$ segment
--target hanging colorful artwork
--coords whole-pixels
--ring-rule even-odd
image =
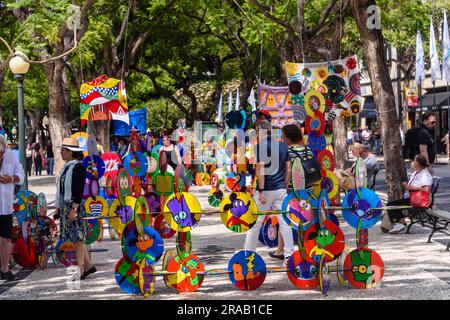
[[[332,120],[338,115],[358,114],[362,110],[363,100],[361,95],[360,80],[360,71],[358,65],[358,57],[355,55],[348,58],[329,62],[306,64],[286,62],[285,67],[289,84],[289,90],[292,95],[291,99],[294,109],[298,107],[304,107],[307,113],[311,118],[315,118],[315,112],[319,111],[324,114],[325,120]],[[348,111],[343,114],[342,111]]]
[[[80,105],[81,123],[82,127],[90,118],[92,121],[103,120],[113,120],[122,121],[129,124],[128,106],[127,102],[125,86],[125,82],[118,79],[110,78],[105,75],[103,75],[93,80],[82,84],[80,88]]]
[[[289,87],[273,87],[265,85],[258,83],[259,110],[265,110],[269,112],[271,116],[272,127],[278,128],[282,128],[284,125],[294,123],[294,112],[292,107],[291,96],[289,92]]]

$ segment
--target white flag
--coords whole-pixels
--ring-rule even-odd
[[[448,82],[450,82],[450,39],[449,30],[446,12],[444,14],[444,18],[443,39],[443,72],[442,70],[443,75],[443,79]]]
[[[431,20],[430,29],[430,51],[431,71],[431,76],[432,82],[435,82],[436,80],[441,78],[441,73],[440,66],[437,49],[435,35],[434,29],[432,21]]]
[[[239,91],[239,87],[237,90],[236,97],[235,110],[238,111],[240,107],[240,100]]]
[[[252,107],[252,112],[255,111],[256,111],[256,103],[254,95],[254,90],[252,87],[250,94],[249,99],[248,97],[248,102]]]
[[[216,122],[222,122],[223,119],[222,114],[222,107],[223,103],[222,96],[222,92],[220,98],[219,102],[218,111],[218,115],[215,121]]]
[[[228,104],[228,112],[231,112],[232,110],[232,92],[230,89],[229,93]]]
[[[423,81],[421,80],[425,80],[424,54],[423,48],[422,37],[420,32],[418,29],[416,39],[416,54],[415,75],[415,80],[417,85],[418,85]]]

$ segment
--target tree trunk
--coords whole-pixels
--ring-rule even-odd
[[[377,5],[375,0],[352,0],[353,14],[360,32],[365,60],[371,80],[372,90],[378,113],[378,120],[380,124],[385,161],[386,171],[386,178],[388,189],[388,200],[401,199],[403,195],[403,190],[401,186],[401,182],[406,180],[406,172],[404,160],[402,155],[401,140],[399,129],[399,121],[396,109],[395,100],[388,69],[384,47],[384,41],[381,30],[367,27],[368,15],[368,7]]]
[[[110,123],[112,123],[108,120],[94,121],[89,120],[87,125],[88,131],[88,133],[90,133],[94,134],[99,144],[102,145],[105,152],[109,152],[110,142]]]
[[[62,159],[60,150],[58,147],[61,145],[64,138],[70,136],[70,127],[67,126],[70,120],[70,109],[64,102],[63,75],[65,71],[64,65],[64,61],[60,59],[52,63],[45,66],[47,81],[48,79],[49,101],[49,128],[54,156],[55,162],[55,177],[58,179],[64,164]]]

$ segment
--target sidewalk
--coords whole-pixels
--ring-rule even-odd
[[[431,244],[426,243],[430,230],[416,225],[412,227],[411,234],[382,234],[378,224],[369,230],[369,247],[377,252],[383,259],[385,268],[381,287],[374,290],[359,290],[349,286],[340,286],[335,275],[331,273],[331,288],[328,296],[323,296],[318,289],[301,291],[295,288],[289,281],[285,273],[268,273],[262,286],[256,291],[245,292],[237,289],[232,285],[227,275],[206,276],[199,290],[192,293],[180,294],[173,290],[166,288],[162,277],[156,277],[155,292],[150,300],[170,299],[175,300],[213,300],[217,299],[236,300],[262,299],[267,300],[281,299],[298,300],[349,300],[366,299],[375,300],[450,299],[450,252],[444,252],[449,236],[441,233],[436,233]],[[20,270],[23,280],[11,286],[0,282],[0,299],[46,299],[57,300],[92,299],[113,300],[117,299],[144,300],[142,295],[135,296],[124,293],[115,282],[115,267],[122,255],[121,242],[111,240],[105,228],[103,241],[94,243],[92,248],[107,248],[107,252],[93,253],[92,257],[98,271],[82,283],[79,289],[67,285],[66,281],[70,278],[69,269],[61,265],[53,265],[50,258],[48,268],[44,270],[35,269],[31,272]],[[206,269],[217,268],[227,268],[229,260],[236,250],[242,250],[246,234],[233,233],[224,227],[219,215],[205,215],[192,231],[192,251],[203,263]],[[38,193],[43,191],[51,204],[56,190],[53,177],[42,176],[30,178],[30,189]],[[340,212],[336,212],[349,250],[355,249],[355,230],[345,222]],[[192,187],[189,192],[196,196],[203,210],[211,209],[207,200],[209,187]],[[268,267],[281,267],[281,262],[270,258],[268,253],[274,250],[260,245],[257,250]],[[175,237],[164,241],[164,251],[175,246]],[[155,270],[161,270],[162,258],[155,266]],[[16,266],[13,270],[14,274],[22,268]]]

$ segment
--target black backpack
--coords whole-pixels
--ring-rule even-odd
[[[418,141],[418,134],[420,129],[419,127],[415,127],[408,130],[405,134],[405,139],[403,147],[403,155],[404,159],[408,159],[413,160],[416,155],[420,153],[420,151]]]

